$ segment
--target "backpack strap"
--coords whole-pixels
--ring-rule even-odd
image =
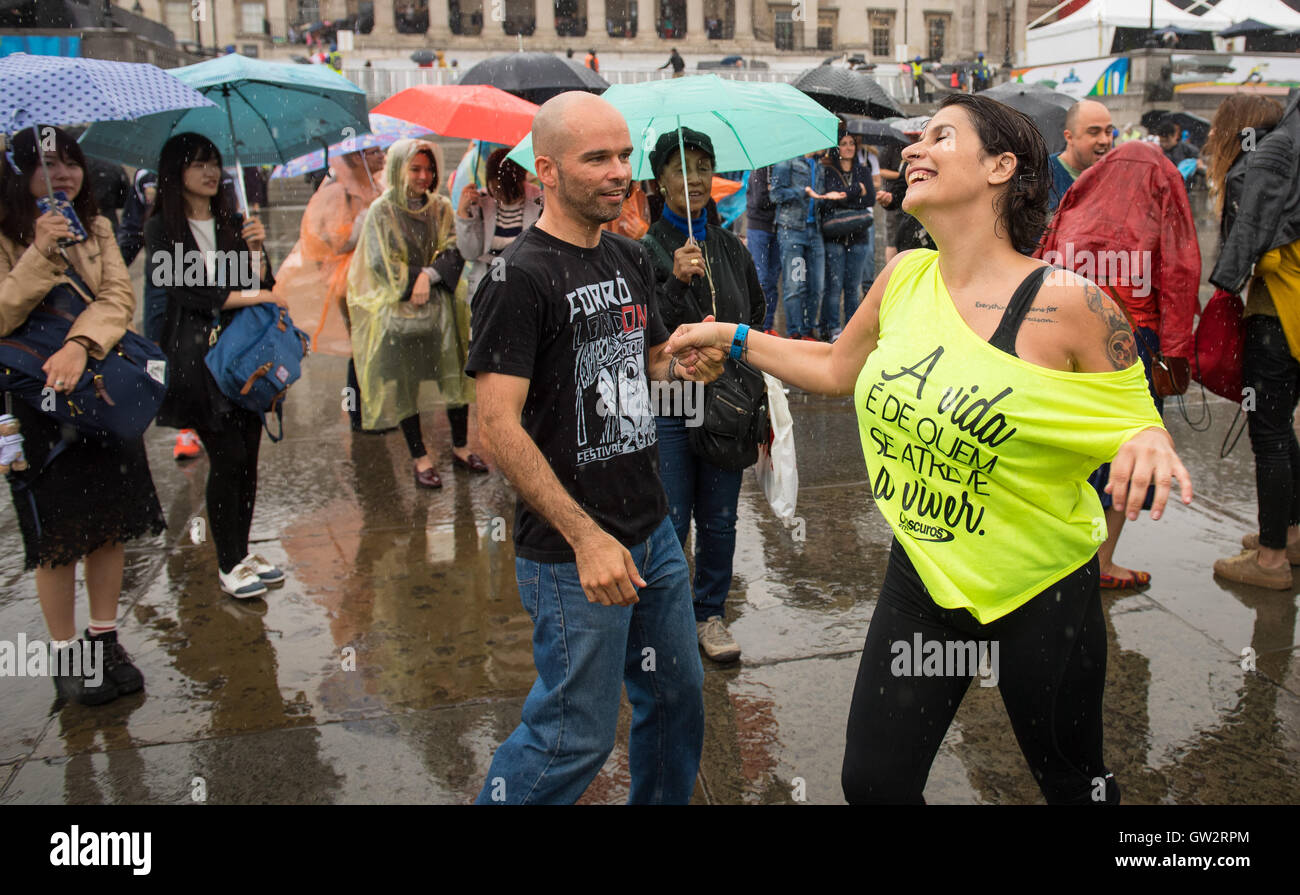
[[[1017,334],[1046,276],[1054,269],[1052,265],[1045,265],[1027,275],[1013,294],[998,326],[989,341],[992,346],[1018,358],[1015,348]]]

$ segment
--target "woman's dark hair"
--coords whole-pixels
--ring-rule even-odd
[[[1011,180],[994,201],[999,227],[1004,230],[1015,249],[1023,254],[1031,254],[1037,246],[1047,226],[1051,181],[1047,148],[1042,134],[1028,116],[997,101],[978,94],[951,94],[940,103],[940,109],[955,106],[961,107],[972,121],[986,154],[997,155],[1010,151],[1016,158],[1016,168]]]
[[[0,232],[16,244],[29,245],[35,236],[34,228],[37,211],[36,201],[30,190],[31,179],[36,178],[43,184],[40,157],[37,151],[37,134],[29,127],[14,135],[11,147],[12,164],[8,160],[0,159]],[[52,131],[58,156],[64,163],[80,167],[83,172],[82,186],[72,202],[74,212],[89,232],[93,219],[100,213],[94,200],[90,173],[84,153],[78,143],[62,129],[43,125],[38,127],[42,134]]]
[[[508,205],[522,200],[526,192],[524,187],[526,172],[522,167],[506,157],[511,150],[503,147],[493,151],[488,160],[486,168],[486,179],[489,184],[495,180]]]
[[[164,234],[171,243],[183,243],[189,230],[187,207],[184,196],[183,177],[185,169],[193,163],[214,160],[221,166],[222,157],[215,145],[205,137],[189,132],[173,135],[162,148],[158,164],[156,201],[149,216],[161,216]],[[234,247],[240,236],[235,205],[230,190],[219,188],[216,195],[210,199],[210,206],[215,222],[217,249],[229,250]]]
[[[426,157],[433,172],[433,177],[431,185],[428,191],[431,193],[436,192],[440,181],[440,175],[438,165],[433,151],[428,148],[419,148],[407,159],[407,165],[417,155],[422,154]]]

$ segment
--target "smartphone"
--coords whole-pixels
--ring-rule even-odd
[[[86,241],[88,237],[88,233],[76,214],[64,191],[54,191],[52,203],[48,196],[42,196],[37,199],[37,208],[43,214],[54,208],[68,220],[70,228],[73,234],[73,238],[59,238],[58,243],[62,248]]]

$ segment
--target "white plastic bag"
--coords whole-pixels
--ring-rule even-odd
[[[775,515],[788,527],[794,523],[798,486],[798,478],[792,416],[789,409],[783,384],[774,376],[764,373],[770,418],[773,431],[771,445],[760,445],[755,471],[759,482]]]

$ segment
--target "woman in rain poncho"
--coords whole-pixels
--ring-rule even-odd
[[[385,155],[382,149],[372,147],[362,151],[343,155],[333,160],[331,166],[334,177],[313,194],[303,215],[299,239],[277,273],[275,292],[288,300],[291,313],[299,320],[317,320],[312,346],[313,350],[350,357],[346,300],[349,266],[367,208],[382,192]],[[361,430],[360,402],[353,400],[348,404],[354,430]],[[354,366],[350,361],[348,373],[349,394],[355,399],[359,392]],[[338,311],[331,317],[331,308]]]
[[[468,338],[468,313],[453,296],[464,260],[455,249],[454,212],[448,199],[433,192],[439,183],[435,149],[429,142],[405,139],[394,143],[388,154],[385,192],[372,204],[365,219],[349,271],[347,300],[364,429],[380,429],[400,424],[414,463],[417,487],[438,488],[442,485],[423,442],[419,416],[421,383],[434,381],[446,403],[452,432],[454,465],[484,473],[487,465],[467,448],[468,404],[473,398],[472,384],[463,372]]]

